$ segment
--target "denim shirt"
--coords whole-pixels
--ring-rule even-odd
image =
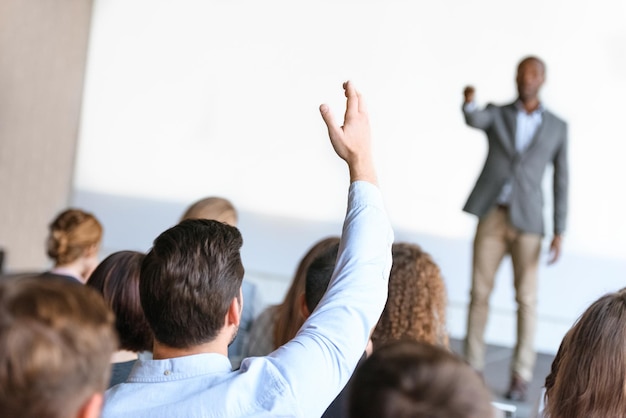
[[[267,356],[243,359],[240,369],[233,371],[227,357],[214,353],[200,354],[162,360],[145,360],[137,362],[127,382],[107,390],[102,418],[129,417],[138,418],[147,417],[320,417],[347,382],[355,368],[367,343],[370,331],[376,324],[386,302],[393,234],[378,188],[370,183],[359,181],[351,183],[348,200],[348,210],[345,221],[335,270],[328,289],[318,306],[304,324],[294,339]]]

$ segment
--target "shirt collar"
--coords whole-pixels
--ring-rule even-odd
[[[135,365],[128,379],[128,382],[152,382],[170,380],[176,380],[208,374],[219,374],[232,372],[231,361],[224,355],[213,353],[198,354],[161,360],[138,360]]]
[[[522,101],[518,99],[514,104],[518,112],[521,112],[525,114],[531,115],[542,114],[545,110],[545,109],[542,103],[540,102],[538,107],[534,111],[529,114],[525,111]]]

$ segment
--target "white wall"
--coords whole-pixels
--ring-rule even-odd
[[[462,337],[469,284],[469,248],[476,220],[460,210],[482,166],[487,147],[482,133],[465,127],[460,111],[461,91],[468,82],[477,87],[478,102],[506,103],[514,98],[514,74],[517,61],[526,54],[537,54],[547,61],[548,79],[542,95],[546,105],[570,123],[571,207],[564,256],[559,265],[541,270],[539,350],[555,352],[563,333],[587,305],[602,293],[626,285],[626,224],[620,215],[626,212],[622,181],[626,175],[620,151],[624,150],[621,119],[626,95],[626,5],[621,0],[601,0],[596,2],[528,1],[520,4],[495,0],[422,2],[388,1],[330,1],[280,2],[181,0],[97,0],[95,4],[75,188],[74,203],[89,206],[106,221],[105,245],[111,250],[130,247],[146,249],[159,231],[177,220],[174,212],[198,197],[215,194],[231,198],[243,213],[241,226],[246,242],[244,260],[249,271],[287,281],[301,254],[322,232],[337,232],[345,207],[347,171],[332,152],[317,107],[327,101],[338,115],[343,107],[341,82],[352,78],[369,102],[381,183],[398,238],[418,242],[435,255],[447,279],[450,298],[450,331]],[[488,329],[488,340],[504,344],[513,342],[513,301],[509,268],[503,267],[493,299],[495,316]],[[259,227],[260,218],[284,227],[276,229]],[[302,221],[324,227],[301,230]],[[133,202],[123,213],[124,201]]]

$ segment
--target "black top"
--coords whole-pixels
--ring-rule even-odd
[[[348,417],[348,405],[350,388],[352,376],[346,385],[329,406],[326,410],[322,416],[322,418],[343,418]],[[364,361],[367,357],[365,352],[357,364],[356,368],[358,368]]]

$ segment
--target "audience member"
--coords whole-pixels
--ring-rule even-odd
[[[395,243],[392,248],[393,262],[389,282],[388,298],[382,315],[373,333],[372,338],[374,349],[395,340],[410,339],[438,345],[448,349],[449,343],[446,327],[446,308],[447,300],[445,284],[439,268],[430,255],[422,250],[419,245],[407,243]]]
[[[251,328],[247,346],[244,350],[244,357],[262,356],[266,355],[283,345],[294,337],[306,319],[302,313],[302,299],[305,292],[306,273],[312,261],[330,247],[339,243],[339,237],[328,237],[319,241],[312,246],[300,261],[290,286],[281,304],[268,306],[254,321]]]
[[[372,336],[373,343],[362,359],[372,351],[393,341],[404,340],[419,341],[448,348],[448,338],[445,325],[446,291],[439,267],[435,264],[430,255],[422,251],[418,245],[406,243],[394,243],[392,247],[392,256],[393,262],[389,279],[387,303]],[[337,253],[337,245],[319,256],[312,262],[307,274],[305,298],[306,302],[303,308],[304,317],[316,307],[326,291],[334,265]],[[323,418],[348,417],[346,396],[350,382],[324,413]]]
[[[235,339],[228,347],[228,355],[233,367],[237,368],[243,358],[244,347],[247,343],[251,327],[254,320],[258,313],[260,303],[258,295],[257,286],[245,279],[242,283],[242,288],[243,298],[245,302],[240,323],[239,330]],[[221,197],[212,196],[201,199],[190,205],[183,215],[181,221],[188,219],[206,219],[219,221],[235,227],[237,227],[238,219],[238,214],[233,204],[228,200]]]
[[[239,370],[233,371],[227,357],[227,344],[233,340],[240,322],[242,309],[241,285],[244,272],[239,252],[243,241],[237,229],[224,223],[208,220],[186,220],[157,236],[141,267],[140,292],[142,306],[155,337],[153,360],[141,360],[134,366],[128,381],[108,390],[103,417],[177,417],[200,416],[228,417],[249,416],[296,416],[319,417],[346,383],[363,351],[386,300],[393,234],[378,188],[371,150],[369,121],[363,100],[352,84],[348,81],[344,86],[347,104],[343,126],[338,125],[326,105],[320,107],[334,150],[348,165],[351,183],[348,198],[348,206],[336,268],[326,295],[295,338],[268,356],[244,359]]]
[[[181,221],[188,219],[211,219],[226,223],[227,224],[233,226],[237,226],[238,220],[238,214],[232,202],[224,198],[215,196],[203,198],[195,202],[188,207],[180,220]]]
[[[110,358],[117,344],[113,323],[113,315],[95,290],[57,277],[44,280],[34,277],[8,279],[0,282],[0,415],[4,417],[39,418],[99,417],[104,391],[109,380]]]
[[[305,289],[302,307],[302,314],[307,319],[321,301],[327,290],[334,270],[336,266],[336,262],[339,249],[340,241],[336,241],[313,259],[306,272]]]
[[[626,417],[626,288],[601,297],[584,312],[565,336],[553,361],[550,373],[545,380],[545,408],[540,416],[552,418],[581,418]]]
[[[340,242],[337,240],[322,251],[312,260],[306,272],[305,292],[301,300],[301,310],[303,318],[308,318],[318,305],[328,289],[336,263]],[[322,418],[341,418],[347,416],[346,400],[348,383],[331,403],[322,415]],[[368,341],[368,344],[357,364],[357,367],[371,351],[371,345]]]
[[[103,232],[102,226],[95,216],[82,210],[72,208],[61,212],[52,222],[49,226],[49,235],[47,239],[47,254],[55,263],[52,269],[41,275],[45,277],[59,277],[74,281],[85,283],[98,263],[98,254]]]
[[[373,347],[369,347],[361,361],[374,349],[397,340],[414,340],[440,346],[447,349],[449,345],[445,319],[446,301],[446,291],[444,282],[439,268],[430,255],[422,250],[418,245],[407,243],[394,243],[392,247],[393,262],[389,279],[387,302],[382,315],[372,335]],[[307,255],[308,261],[302,274],[306,279],[303,294],[296,298],[298,317],[306,319],[319,303],[327,290],[335,265],[339,244],[339,238],[330,238],[320,242],[324,246],[317,244]],[[346,400],[349,383],[329,406],[322,416],[323,418],[348,417]],[[288,339],[292,338],[298,333],[295,329]]]
[[[375,350],[356,371],[351,382],[349,401],[349,416],[355,418],[398,418],[402,417],[421,418],[489,418],[494,416],[494,410],[491,404],[491,394],[478,374],[458,357],[447,350],[427,343],[407,340],[391,343]]]
[[[119,336],[120,345],[118,350],[112,357],[113,368],[109,387],[125,381],[138,357],[138,353],[152,351],[152,333],[142,309],[139,294],[139,284],[140,268],[145,255],[135,251],[120,251],[110,255],[98,265],[88,280],[87,285],[92,287],[102,294],[105,301],[115,314],[115,327]]]

